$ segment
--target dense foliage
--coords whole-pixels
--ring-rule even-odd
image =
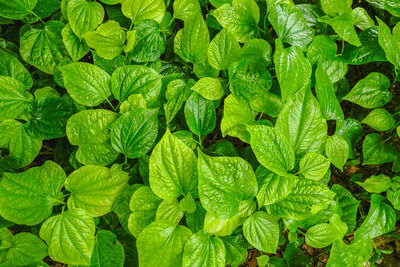
[[[0,266],[77,266],[210,267],[239,266],[246,262],[251,266],[367,266],[390,259],[399,262],[400,236],[396,225],[400,212],[400,152],[400,96],[397,83],[400,67],[400,0],[321,0],[317,1],[261,0],[0,0]]]

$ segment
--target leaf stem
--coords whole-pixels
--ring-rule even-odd
[[[131,31],[133,27],[134,23],[132,20],[129,28],[129,31]]]
[[[198,136],[199,140],[199,144],[202,150],[203,149],[204,149],[202,142],[202,136],[200,135]]]
[[[41,17],[36,14],[36,13],[31,10],[29,12],[37,18],[38,18],[38,19],[42,24],[46,24],[45,23],[41,18]]]
[[[389,137],[382,141],[382,143],[385,143],[391,139],[392,139],[393,135]]]
[[[110,105],[114,112],[118,111],[116,109],[112,104],[108,98],[107,97],[105,98],[108,104]]]
[[[397,81],[399,76],[398,70],[396,67],[394,68],[395,76],[393,83],[394,85]]]
[[[342,55],[344,51],[345,43],[345,42],[342,38],[342,44],[341,51],[340,55]]]

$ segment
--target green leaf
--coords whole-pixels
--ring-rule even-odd
[[[118,68],[129,64],[129,62],[128,58],[122,55],[120,55],[116,57],[112,60],[107,60],[100,57],[99,57],[95,51],[90,51],[93,56],[93,61],[95,65],[100,67],[105,70],[108,74],[112,75],[114,71]]]
[[[344,187],[338,184],[334,184],[331,188],[332,191],[336,193],[335,197],[338,202],[340,207],[341,207],[342,212],[341,219],[343,221],[347,224],[348,229],[348,233],[351,233],[354,229],[356,225],[356,220],[358,208],[360,201],[353,197],[352,193],[349,191]]]
[[[245,59],[240,61],[235,62],[230,66],[229,71],[229,82],[230,90],[235,97],[242,102],[249,102],[262,95],[268,92],[272,85],[272,78],[270,73],[265,68],[265,66],[261,65],[256,62],[249,60]]]
[[[352,118],[348,118],[348,119],[341,121],[337,121],[336,129],[335,134],[338,135],[342,136],[348,144],[349,150],[349,158],[350,158],[354,159],[357,154],[357,153],[355,149],[356,144],[360,141],[364,134],[364,132],[363,128],[361,124],[358,120]]]
[[[111,60],[120,54],[123,50],[126,37],[124,30],[120,27],[119,23],[115,21],[110,20],[105,23],[101,24],[95,31],[91,30],[83,34],[82,36],[86,41],[88,46],[96,50],[98,56],[106,59]]]
[[[353,89],[342,99],[352,102],[361,106],[365,108],[377,108],[382,106],[388,103],[392,98],[392,94],[389,90],[390,82],[388,78],[384,75],[376,72],[372,72],[361,80],[357,82]]]
[[[210,43],[208,49],[208,60],[211,66],[219,70],[227,70],[232,63],[239,59],[240,51],[241,53],[241,48],[239,44],[236,40],[232,33],[225,29],[223,29],[216,35]]]
[[[362,45],[358,47],[351,45],[346,45],[343,52],[343,56],[349,64],[355,65],[359,65],[376,61],[386,61],[386,56],[384,51],[380,45],[378,39],[378,27],[374,27],[366,30],[358,34],[360,40]]]
[[[275,69],[277,77],[281,90],[282,97],[283,101],[285,101],[297,92],[308,85],[311,76],[312,70],[311,66],[309,62],[304,56],[302,49],[300,47],[294,46],[284,49],[281,39],[276,39],[275,42],[276,48],[273,59],[275,65]]]
[[[173,12],[174,10],[173,17],[175,18],[185,21],[196,15],[196,14],[201,13],[201,9],[198,0],[177,0],[173,1]]]
[[[330,165],[330,161],[328,159],[321,155],[317,153],[313,152],[309,153],[307,153],[301,160],[299,165],[300,165],[299,171],[304,177],[308,179],[317,181],[322,179],[328,170]]]
[[[0,0],[0,6],[2,7],[0,11],[0,16],[11,19],[18,19],[18,20],[22,19],[33,10],[33,9],[37,3],[37,0],[18,0],[12,1],[4,0]]]
[[[149,180],[151,188],[155,194],[164,199],[174,199],[187,194],[197,195],[197,159],[192,149],[187,146],[177,137],[172,134],[167,130],[165,134],[158,144],[154,148],[150,157],[149,166]]]
[[[329,219],[329,223],[324,223],[318,224],[308,229],[305,235],[305,242],[310,246],[314,248],[323,248],[328,246],[336,240],[341,240],[346,233],[348,229],[346,224],[341,220],[339,215],[335,214]]]
[[[111,135],[111,143],[113,148],[117,151],[124,154],[128,158],[138,158],[144,156],[154,146],[158,133],[158,109],[136,109],[123,114],[116,121],[112,126]]]
[[[225,247],[223,241],[219,238],[210,236],[207,232],[203,231],[199,231],[198,233],[192,235],[187,241],[184,247],[182,266],[185,267],[199,267],[206,266],[225,267]]]
[[[70,209],[74,208],[78,208],[86,210],[94,217],[101,216],[111,211],[111,209],[117,199],[128,186],[128,173],[118,170],[118,166],[114,165],[111,169],[101,166],[91,165],[87,165],[76,170],[69,175],[65,183],[65,188],[72,193],[71,194],[68,200],[68,206]]]
[[[392,204],[395,210],[400,210],[400,194],[398,190],[394,191],[392,190],[388,190],[387,193],[387,197],[388,199]]]
[[[276,94],[270,91],[253,100],[250,104],[251,109],[255,111],[264,113],[274,118],[277,117],[280,113],[282,109],[282,102],[281,97]],[[276,82],[275,85],[276,87]]]
[[[204,219],[204,225],[203,230],[207,231],[209,234],[219,236],[230,236],[236,228],[243,224],[244,220],[244,218],[240,217],[239,214],[231,218],[226,219],[215,216],[208,212],[207,212]]]
[[[368,178],[363,182],[355,182],[358,184],[362,187],[368,192],[373,193],[381,193],[386,191],[390,188],[392,184],[390,178],[385,175],[381,174],[377,175],[374,175]]]
[[[386,198],[380,195],[374,194],[371,197],[371,203],[369,211],[367,216],[362,223],[358,229],[354,232],[355,240],[367,239],[371,239],[382,235],[391,231],[395,227],[396,219],[396,215],[392,207],[384,202],[382,201]]]
[[[363,156],[364,162],[363,160],[363,165],[378,164],[382,164],[394,161],[398,154],[397,150],[390,144],[382,142],[382,137],[378,134],[370,134],[366,136],[362,146]]]
[[[229,265],[233,267],[238,267],[238,266],[246,261],[248,254],[247,250],[244,245],[243,243],[244,243],[241,236],[239,235],[235,235],[237,236],[233,236],[222,238],[222,240],[224,243],[226,251],[226,259],[225,264]]]
[[[82,39],[83,35],[89,31],[96,29],[98,25],[102,24],[104,17],[104,9],[100,3],[94,2],[90,2],[86,0],[69,0],[67,6],[67,16],[72,30],[79,39]]]
[[[337,46],[336,44],[329,36],[325,35],[317,35],[313,40],[308,47],[307,52],[307,58],[312,65],[316,64],[320,59],[322,63],[326,58],[333,57],[336,55],[337,50]]]
[[[45,243],[37,236],[27,232],[21,232],[12,237],[11,241],[11,246],[7,253],[7,260],[6,264],[10,264],[10,266],[17,266],[28,265],[40,261],[47,256],[47,247]]]
[[[26,129],[29,134],[43,140],[57,138],[66,136],[65,130],[67,121],[73,113],[73,109],[70,103],[63,99],[59,97],[45,96],[46,97],[41,97],[34,100],[28,110],[31,115],[30,120],[26,124]]]
[[[332,163],[333,165],[343,171],[343,167],[347,161],[347,160],[349,156],[349,146],[345,139],[342,136],[335,134],[331,136],[328,136],[325,146],[325,152],[328,158]]]
[[[183,210],[190,213],[194,213],[196,210],[196,204],[195,200],[191,194],[189,192],[185,197],[180,200],[179,204]]]
[[[190,89],[196,92],[206,99],[211,100],[217,100],[221,99],[224,95],[224,91],[219,80],[216,78],[205,77],[196,82],[196,84]]]
[[[142,231],[144,229],[154,221],[156,220],[156,212],[158,207],[162,200],[156,195],[152,191],[149,186],[142,186],[134,192],[130,201],[129,207],[132,212],[129,217],[128,222],[128,226],[130,231],[136,239]]]
[[[258,160],[263,166],[279,175],[285,176],[290,171],[294,168],[295,164],[295,156],[293,150],[290,146],[289,143],[279,130],[271,127],[260,125],[256,125],[252,126],[246,126],[250,134],[250,144],[252,149]]]
[[[270,44],[266,41],[262,39],[254,39],[247,41],[242,48],[241,47],[240,54],[241,58],[245,59],[261,64],[265,66],[269,66],[271,63],[271,59],[272,49]]]
[[[138,24],[141,20],[148,19],[152,19],[160,23],[164,16],[166,9],[165,5],[163,0],[123,0],[121,9],[124,15],[132,20],[134,24]]]
[[[207,58],[208,47],[210,38],[207,26],[201,14],[196,14],[185,22],[184,28],[179,30],[175,36],[174,41],[174,52],[184,60],[185,62],[198,63],[204,62]]]
[[[224,137],[228,135],[238,138],[244,142],[249,143],[250,139],[250,135],[246,128],[246,125],[256,124],[255,120],[256,112],[250,108],[249,104],[240,102],[232,95],[228,95],[224,101],[224,111],[223,116],[221,122],[221,128],[222,136]]]
[[[279,225],[276,219],[263,211],[258,211],[246,219],[243,226],[243,232],[246,239],[249,243],[257,249],[269,253],[275,253],[278,246],[279,234]]]
[[[168,123],[172,121],[181,108],[184,102],[190,96],[191,92],[185,81],[180,79],[176,79],[168,83],[166,92],[165,93],[165,97],[167,101],[164,105],[165,115],[167,122]]]
[[[83,39],[80,40],[75,34],[72,30],[72,29],[69,23],[63,28],[63,29],[61,33],[63,42],[68,53],[71,57],[74,62],[78,61],[83,57],[89,52],[89,48],[85,40]]]
[[[326,73],[329,77],[332,82],[332,83],[336,83],[345,78],[345,76],[347,73],[348,69],[348,65],[344,58],[340,56],[333,56],[326,58],[321,64],[322,68]]]
[[[38,19],[40,18],[44,19],[49,17],[54,13],[60,9],[61,5],[60,1],[58,0],[38,0],[36,5],[32,11],[26,16],[22,19],[22,22],[27,23],[34,23],[40,20]]]
[[[365,9],[361,7],[356,7],[358,8],[353,9],[352,14],[353,24],[362,30],[365,30],[375,26],[375,23],[370,17]]]
[[[393,35],[390,30],[390,29],[383,21],[378,18],[377,19],[379,25],[378,32],[378,38],[380,46],[382,47],[386,55],[387,60],[391,63],[393,64],[396,69],[400,68],[400,54],[398,50],[398,48],[400,41],[400,23],[397,23],[395,27],[393,29]]]
[[[270,259],[268,255],[261,255],[256,258],[258,266],[264,267],[267,266],[269,265],[267,265]]]
[[[231,218],[236,215],[239,209],[239,204],[241,200],[246,200],[255,197],[257,190],[257,183],[255,175],[250,164],[243,159],[238,157],[210,157],[200,152],[198,160],[199,182],[199,194],[202,205],[207,211],[221,218]]]
[[[8,149],[10,141],[16,134],[16,133],[25,125],[20,122],[16,120],[5,120],[1,122],[0,123],[0,132],[2,133],[2,137],[0,140],[0,148]]]
[[[218,78],[220,71],[214,68],[209,64],[208,60],[203,61],[205,62],[198,63],[194,63],[193,66],[193,70],[196,76],[200,79],[206,77]]]
[[[116,120],[118,116],[117,114],[111,111],[102,109],[96,109],[92,110],[84,110],[71,116],[67,123],[66,131],[70,144],[79,146],[76,156],[78,161],[85,165],[90,164],[107,165],[113,162],[118,157],[118,152],[113,149],[111,145],[110,133],[112,125]]]
[[[60,93],[55,89],[51,87],[45,86],[47,87],[40,88],[35,90],[34,93],[35,98],[37,99],[45,97],[61,97]],[[72,104],[66,100],[70,105]],[[66,99],[65,96],[64,99]]]
[[[396,121],[393,117],[387,110],[382,108],[378,108],[371,111],[361,122],[362,123],[366,124],[375,130],[380,131],[388,131],[394,128]]]
[[[156,216],[156,220],[159,221],[166,221],[175,224],[179,224],[185,213],[185,210],[182,209],[177,199],[171,199],[167,200],[163,200],[159,205],[157,209]]]
[[[111,95],[111,90],[110,86],[111,82],[111,78],[109,74],[99,67],[88,63],[79,62],[73,63],[61,67],[64,83],[65,86],[70,96],[79,104],[87,106],[96,106],[100,104]]]
[[[353,1],[351,0],[321,0],[321,6],[324,12],[327,14],[345,13],[347,10],[351,9],[351,6]]]
[[[353,45],[357,47],[361,45],[361,43],[353,24],[352,12],[351,9],[350,9],[340,15],[336,16],[332,18],[328,17],[321,17],[319,20],[322,22],[329,24],[339,36],[339,37]]]
[[[136,39],[136,31],[134,30],[128,30],[130,31],[126,31],[126,44],[124,48],[124,52],[127,53],[131,51],[134,47]]]
[[[184,245],[188,240],[192,233],[189,229],[183,226],[161,221],[153,223],[144,229],[137,239],[137,247],[139,258],[139,266],[157,266],[161,261],[165,267],[170,267],[181,266],[184,250]]]
[[[142,95],[140,94],[133,94],[129,96],[128,99],[121,103],[120,108],[120,114],[125,113],[135,109],[143,109],[147,107],[147,105],[146,101]]]
[[[94,220],[90,214],[84,210],[78,209],[72,209],[51,217],[42,224],[39,234],[42,239],[46,241],[50,258],[55,261],[73,265],[88,265],[91,263],[91,259],[94,246],[95,234],[95,225]]]
[[[318,65],[315,76],[316,76],[316,81],[315,90],[316,94],[321,106],[321,109],[326,120],[344,120],[344,115],[342,109],[336,97],[333,84],[327,73],[323,68],[321,62],[319,62]]]
[[[386,10],[391,14],[394,16],[399,17],[400,15],[400,3],[398,1],[394,0],[387,0],[383,2],[385,10]]]
[[[307,153],[312,152],[320,153],[323,149],[327,134],[327,124],[322,115],[320,105],[309,89],[306,88],[289,98],[278,117],[275,126],[288,140],[295,153],[297,159],[299,159]]]
[[[133,60],[137,62],[143,62],[154,61],[160,58],[161,54],[164,52],[166,45],[166,39],[162,32],[158,23],[153,20],[147,19],[139,22],[134,28],[135,32],[135,45],[132,50],[128,53],[128,57]]]
[[[297,183],[293,188],[292,192],[283,200],[265,207],[268,213],[274,216],[278,216],[295,220],[301,220],[311,216],[321,210],[325,209],[327,205],[328,201],[332,200],[335,194],[325,185],[319,182],[306,179],[300,179]]]
[[[200,202],[201,201],[196,201],[196,209],[194,213],[186,213],[185,217],[187,225],[192,231],[193,232],[197,232],[203,229],[205,222],[206,211],[202,206]]]
[[[214,130],[216,122],[216,114],[215,107],[213,102],[204,98],[197,93],[193,92],[188,99],[185,105],[184,112],[185,118],[190,130],[195,134],[204,136],[210,133]]]
[[[296,6],[292,4],[275,4],[270,7],[270,11],[268,15],[268,19],[273,27],[278,37],[282,42],[297,46],[303,49],[312,41],[314,34],[314,30],[308,26],[306,21],[302,13],[298,10]]]
[[[0,49],[0,75],[5,76],[6,76],[17,79],[25,85],[26,89],[30,89],[32,87],[33,83],[31,75],[21,62],[15,57],[2,49]]]
[[[238,42],[245,43],[245,42],[258,37],[259,31],[257,26],[260,18],[259,8],[255,0],[232,0],[232,4],[224,4],[217,8],[213,13],[213,15],[222,26],[232,33]]]
[[[19,127],[15,134],[9,141],[9,155],[13,158],[17,160],[19,167],[24,167],[31,163],[36,157],[39,153],[41,149],[42,145],[42,139],[32,136],[27,132],[25,127]]]
[[[122,226],[125,231],[129,233],[130,232],[128,226],[128,220],[131,213],[129,206],[130,199],[131,199],[134,192],[142,186],[144,186],[140,184],[133,184],[124,191],[117,199],[114,204],[112,208],[112,211],[116,213],[118,217],[118,219]]]
[[[16,79],[11,77],[4,76],[0,76],[0,120],[14,119],[19,117],[28,107],[33,100],[33,96],[28,92],[26,87],[23,83]]]
[[[330,256],[326,267],[356,266],[361,266],[368,263],[371,256],[372,250],[373,240],[359,240],[353,241],[350,245],[346,245],[342,240],[336,240],[333,244],[330,252]]]
[[[261,165],[256,169],[256,175],[258,183],[259,189],[256,197],[257,197],[258,204],[260,207],[272,204],[277,202],[283,199],[291,193],[293,188],[297,182],[297,178],[293,175],[281,176],[271,172],[267,169]]]
[[[116,235],[112,232],[107,230],[99,230],[95,238],[95,243],[91,261],[91,266],[110,266],[123,267],[125,259],[125,254],[124,249],[122,245],[118,240]]]
[[[127,99],[130,95],[135,94],[142,94],[147,103],[151,104],[156,101],[161,90],[162,83],[160,74],[151,68],[143,66],[135,65],[131,65],[118,68],[113,72],[111,80],[111,88],[112,92],[116,99],[122,102]]]
[[[50,74],[54,74],[56,66],[62,62],[67,55],[62,39],[61,32],[64,27],[64,24],[58,21],[49,21],[45,24],[43,29],[36,29],[34,28],[27,31],[20,37],[20,53],[24,61],[44,72]]]
[[[120,3],[124,0],[99,0],[102,2],[108,5],[115,5]]]
[[[52,213],[53,206],[62,203],[62,199],[61,188],[63,187],[66,175],[63,169],[57,164],[51,161],[46,161],[41,167],[34,167],[20,173],[4,173],[0,185],[0,215],[4,218],[17,224],[23,224],[31,226],[41,223],[44,220]]]

